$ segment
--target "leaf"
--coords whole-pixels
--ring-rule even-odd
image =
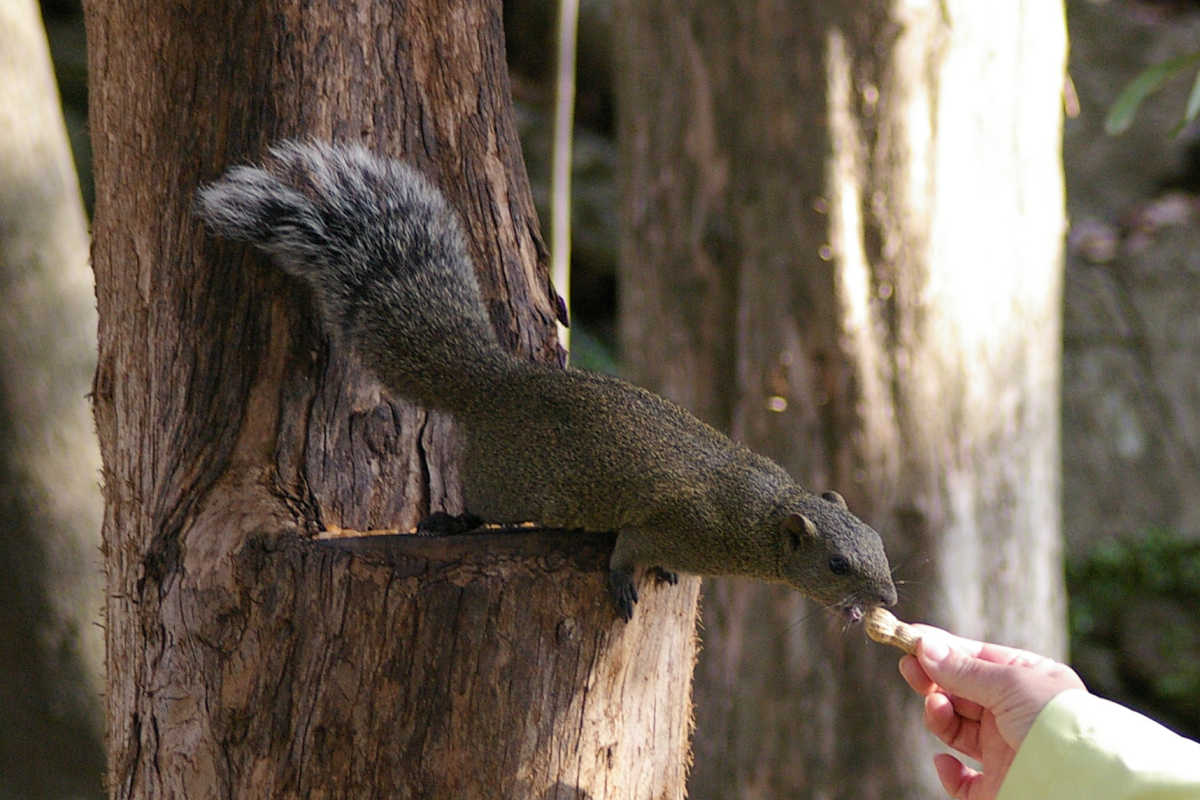
[[[1191,123],[1200,111],[1200,71],[1197,75],[1188,98],[1184,118],[1184,124]]]
[[[1146,69],[1131,81],[1122,91],[1110,109],[1105,121],[1105,130],[1110,135],[1118,135],[1129,128],[1140,104],[1148,96],[1159,89],[1168,80],[1184,70],[1200,62],[1200,51],[1171,59]],[[1189,109],[1191,106],[1191,98],[1189,98]],[[1194,86],[1193,95],[1197,92]]]
[[[1200,111],[1200,71],[1198,71],[1189,95],[1183,118],[1177,123],[1173,127],[1170,134],[1172,138],[1179,137]]]

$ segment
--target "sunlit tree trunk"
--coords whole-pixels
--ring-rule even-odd
[[[87,261],[87,226],[38,7],[32,0],[16,0],[0,5],[0,298],[0,521],[0,707],[4,721],[0,736],[0,797],[98,797],[101,791],[101,704],[103,641],[98,623],[101,603],[99,454],[85,394],[95,361],[95,300]]]
[[[512,119],[499,2],[316,2],[175,4],[126,0],[87,5],[96,199],[94,259],[100,312],[100,358],[95,380],[96,414],[105,466],[109,778],[112,797],[574,798],[683,796],[696,591],[649,592],[633,625],[616,622],[603,587],[612,537],[543,533],[447,538],[330,535],[410,527],[430,510],[461,510],[453,428],[447,420],[389,398],[353,356],[322,338],[309,295],[247,249],[207,238],[190,212],[196,187],[231,164],[261,158],[268,143],[290,135],[357,142],[411,161],[441,185],[462,217],[500,341],[532,359],[556,360],[555,304]]]
[[[1064,648],[1064,607],[1060,571],[1058,407],[1063,204],[1059,146],[1065,39],[1062,4],[938,2],[673,3],[622,1],[617,11],[623,217],[620,331],[635,375],[780,461],[811,489],[835,489],[883,533],[901,588],[900,615],[1062,656]],[[895,657],[788,591],[719,579],[705,586],[692,795],[706,798],[806,797],[909,798],[940,796],[918,707],[896,674]]]

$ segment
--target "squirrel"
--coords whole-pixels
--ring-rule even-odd
[[[662,581],[675,584],[678,572],[700,575],[738,575],[788,585],[857,623],[867,608],[895,605],[897,595],[880,535],[850,512],[838,493],[813,494],[797,485],[779,465],[734,441],[662,397],[614,377],[525,361],[502,349],[491,326],[457,214],[427,178],[405,163],[373,154],[361,146],[285,141],[272,148],[263,167],[237,166],[198,192],[197,213],[215,234],[254,245],[311,288],[327,335],[335,345],[350,345],[389,390],[422,406],[450,411],[464,430],[463,486],[467,514],[499,525],[533,522],[550,527],[617,532],[607,583],[617,614],[628,622],[638,599],[634,573],[639,566]]]

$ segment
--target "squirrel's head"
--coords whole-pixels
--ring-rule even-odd
[[[881,538],[877,532],[850,512],[844,499],[835,492],[826,492],[818,496],[796,489],[776,508],[779,533],[781,576],[787,584],[827,606],[841,611],[852,621],[859,621],[865,608],[894,605],[897,597]]]

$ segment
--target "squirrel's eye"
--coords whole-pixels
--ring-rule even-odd
[[[829,561],[829,567],[832,572],[837,575],[844,575],[850,572],[850,563],[844,556],[838,555],[833,555]]]

